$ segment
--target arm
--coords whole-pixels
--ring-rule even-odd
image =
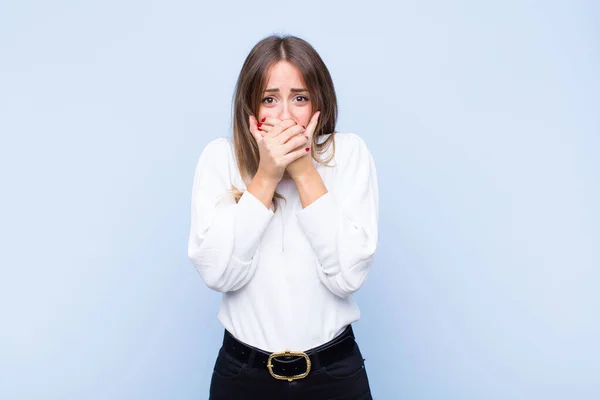
[[[377,177],[374,161],[365,143],[358,135],[350,133],[344,148],[344,154],[336,155],[337,165],[334,185],[336,189],[333,193],[326,190],[320,176],[316,170],[298,178],[296,182],[303,207],[296,214],[300,224],[319,260],[318,273],[321,280],[326,287],[339,297],[347,297],[360,288],[369,272],[378,242],[378,224],[379,198]]]
[[[260,180],[258,174],[236,204],[233,195],[226,192],[231,188],[230,168],[235,168],[229,144],[226,139],[218,138],[209,143],[201,153],[195,171],[192,190],[191,207],[191,223],[188,247],[188,257],[207,286],[215,291],[224,292],[241,289],[252,277],[256,267],[251,264],[263,232],[274,214],[263,201],[270,203],[276,184]]]

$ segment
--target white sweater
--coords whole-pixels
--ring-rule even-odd
[[[237,167],[232,138],[217,138],[208,143],[201,153],[195,170],[191,202],[191,224],[187,255],[208,287],[223,294],[218,319],[233,336],[245,343],[270,352],[288,350],[303,351],[327,342],[339,334],[349,324],[359,319],[360,311],[352,295],[363,283],[372,264],[378,241],[379,194],[375,163],[364,141],[355,133],[335,133],[335,155],[327,167],[312,160],[329,191],[303,209],[294,181],[289,178],[281,180],[276,190],[288,200],[280,200],[276,214],[247,190]],[[237,204],[229,190],[232,183],[243,193]],[[328,156],[334,148],[330,145],[324,156]]]

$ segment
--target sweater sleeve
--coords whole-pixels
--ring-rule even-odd
[[[317,272],[324,285],[339,297],[346,297],[358,290],[365,280],[372,264],[378,241],[378,224],[379,202],[378,184],[374,160],[365,143],[358,135],[350,133],[344,139],[343,146],[337,146],[336,155],[336,170],[335,181],[325,194],[306,207],[296,212],[300,225],[318,258]]]
[[[227,191],[231,188],[230,170],[237,167],[234,163],[230,144],[226,138],[217,138],[207,144],[201,153],[194,174],[191,199],[191,222],[188,246],[188,257],[208,287],[219,292],[225,292],[238,290],[251,280],[257,265],[252,262],[262,235],[274,213],[248,191],[244,191],[237,204],[233,194]]]

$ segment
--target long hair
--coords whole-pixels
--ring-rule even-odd
[[[268,80],[267,73],[268,69],[277,62],[284,60],[294,65],[299,69],[311,97],[312,111],[321,110],[312,140],[311,157],[324,166],[335,154],[335,128],[338,115],[337,101],[332,78],[325,64],[317,52],[308,42],[294,35],[271,35],[258,42],[252,49],[245,60],[238,78],[233,99],[233,139],[238,168],[243,180],[248,186],[258,169],[259,163],[259,148],[249,128],[249,114],[257,117],[262,97]],[[334,145],[331,155],[327,160],[321,160],[321,155],[330,145]],[[242,194],[233,184],[231,190],[237,204]],[[286,199],[276,191],[272,200],[275,212],[278,206],[277,199]],[[330,134],[328,138],[321,142],[319,136]]]

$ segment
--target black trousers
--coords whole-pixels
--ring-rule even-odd
[[[356,341],[354,350],[344,358],[329,365],[320,366],[320,368],[311,370],[305,378],[291,381],[275,379],[266,368],[251,367],[235,358],[222,347],[219,351],[213,371],[210,387],[210,400],[305,400],[372,400],[364,359]]]

